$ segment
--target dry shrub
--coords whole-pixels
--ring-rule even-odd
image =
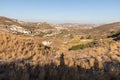
[[[91,49],[86,49],[82,51],[80,52],[82,53],[72,53],[74,54],[68,53],[63,53],[64,56],[61,57],[61,53],[52,53],[55,51],[51,48],[52,49],[45,49],[45,48],[41,43],[39,38],[36,39],[34,36],[34,38],[21,36],[16,35],[7,33],[0,33],[0,76],[0,80],[94,80],[92,79],[99,80],[109,80],[113,79],[114,80],[119,80],[120,78],[119,76],[120,72],[119,52],[114,53],[114,50],[118,51],[120,50],[115,50],[120,48],[119,47],[119,43],[116,43],[117,48],[116,48],[114,44],[114,49],[110,49],[110,51],[108,46],[104,50],[104,47],[95,47]],[[87,50],[89,53],[89,54],[86,52]],[[112,47],[113,43],[112,45],[109,45]]]

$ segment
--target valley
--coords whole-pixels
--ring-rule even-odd
[[[119,43],[120,37],[120,22],[107,24],[98,25],[92,24],[51,24],[44,22],[35,23],[19,21],[15,19],[12,19],[4,17],[0,17],[0,69],[1,67],[0,74],[0,79],[3,80],[8,80],[8,78],[4,76],[6,75],[13,80],[18,80],[17,77],[21,77],[20,78],[19,80],[30,80],[33,78],[36,80],[40,79],[41,80],[66,80],[64,79],[73,80],[111,80],[111,79],[115,80],[119,80],[120,78],[120,41]]]

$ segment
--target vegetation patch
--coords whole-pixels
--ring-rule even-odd
[[[99,41],[94,41],[89,43],[83,44],[81,44],[73,46],[70,48],[68,49],[71,50],[78,50],[87,48],[97,46],[98,42]]]

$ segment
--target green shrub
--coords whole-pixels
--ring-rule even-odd
[[[83,49],[96,46],[98,43],[97,41],[95,41],[85,44],[81,44],[73,46],[70,48],[68,49],[71,50],[76,50]]]
[[[114,31],[109,32],[113,35],[114,33],[115,35],[115,31]]]
[[[85,44],[81,44],[79,45],[73,46],[68,50],[76,50],[83,49],[88,47],[89,46]]]

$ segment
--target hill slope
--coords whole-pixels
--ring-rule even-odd
[[[5,27],[7,25],[14,25],[21,26],[28,29],[36,29],[34,28],[41,29],[51,29],[55,27],[53,27],[47,23],[45,22],[39,22],[41,23],[37,22],[39,23],[35,22],[37,23],[30,22],[18,21],[17,19],[13,19],[1,16],[0,17],[0,27]]]
[[[99,26],[94,28],[89,31],[90,34],[96,36],[100,36],[107,37],[105,36],[111,35],[118,32],[119,30],[120,32],[120,22],[116,22],[116,23],[107,24]]]
[[[0,17],[0,24],[5,25],[20,25],[17,21],[16,19],[12,19],[1,16]]]

